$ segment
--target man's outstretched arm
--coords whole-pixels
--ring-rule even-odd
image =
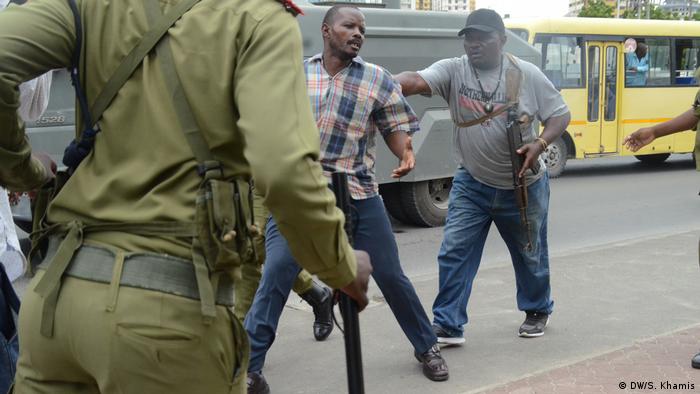
[[[394,79],[401,85],[402,93],[405,96],[409,96],[417,94],[422,94],[429,95],[433,92],[430,87],[426,81],[420,76],[418,72],[407,71],[394,75]]]
[[[642,128],[627,136],[623,141],[623,145],[632,152],[636,152],[656,139],[665,136],[679,132],[692,129],[697,125],[698,121],[697,112],[692,108],[670,120],[650,127]]]

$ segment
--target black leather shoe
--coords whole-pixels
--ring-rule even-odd
[[[698,369],[700,369],[700,352],[693,357],[693,358],[691,362],[692,367]]]
[[[323,341],[329,336],[333,329],[332,315],[333,301],[332,292],[328,288],[319,285],[314,282],[312,288],[299,296],[312,306],[315,318],[313,329],[314,336],[317,341]]]
[[[436,344],[422,354],[414,353],[417,360],[423,364],[423,374],[429,379],[433,381],[446,381],[449,377],[449,373],[447,365],[445,361],[442,357],[439,348],[437,344]]]
[[[247,394],[269,394],[270,390],[269,386],[261,372],[247,372]]]

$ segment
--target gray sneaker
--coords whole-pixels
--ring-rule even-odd
[[[464,336],[454,336],[450,334],[445,330],[441,327],[436,325],[432,325],[433,331],[437,337],[437,343],[441,345],[453,346],[457,345],[461,345],[466,342]]]
[[[543,312],[527,311],[525,320],[519,329],[519,337],[532,338],[542,336],[547,325],[549,320],[549,315]]]

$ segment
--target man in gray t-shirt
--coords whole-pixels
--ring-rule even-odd
[[[438,259],[440,273],[438,294],[433,305],[433,327],[439,342],[446,344],[460,344],[464,342],[463,327],[467,322],[467,304],[490,225],[494,222],[510,251],[516,275],[518,309],[527,313],[518,333],[522,337],[535,337],[543,335],[553,304],[550,294],[547,230],[549,187],[545,166],[540,156],[548,144],[560,137],[570,121],[569,111],[560,94],[537,67],[504,53],[505,29],[500,16],[492,10],[480,9],[469,14],[465,28],[458,33],[464,37],[465,56],[442,60],[419,72],[405,72],[395,76],[406,96],[414,94],[438,95],[447,100],[454,123],[454,151],[459,167],[453,181],[443,241]],[[513,187],[512,167],[506,128],[507,112],[502,109],[508,105],[506,76],[511,68],[519,69],[520,80],[517,113],[522,121],[523,146],[517,151],[524,159],[522,174],[528,187],[527,219],[530,225],[528,234],[522,225]],[[536,117],[545,125],[539,137],[532,122]],[[458,125],[474,121],[473,125],[464,128]]]

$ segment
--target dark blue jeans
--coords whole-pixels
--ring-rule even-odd
[[[527,213],[533,247],[531,251],[526,250],[527,236],[523,229],[513,190],[496,189],[477,181],[462,167],[456,172],[450,194],[447,219],[442,245],[438,256],[439,270],[439,292],[433,304],[434,323],[456,337],[463,335],[463,327],[468,321],[467,306],[472,287],[480,262],[486,238],[493,221],[509,250],[515,270],[518,308],[523,311],[552,312],[553,304],[551,297],[547,237],[547,225],[549,194],[549,181],[546,175],[528,187],[528,204]]]
[[[371,259],[374,270],[372,275],[402,329],[417,352],[423,353],[436,343],[437,339],[433,332],[428,318],[411,283],[405,275],[400,265],[397,248],[389,220],[379,196],[364,200],[353,200],[351,203],[356,212],[354,238],[354,248],[368,252]],[[291,254],[286,241],[280,233],[273,219],[269,220],[266,230],[266,258],[262,278],[250,310],[246,316],[244,324],[250,338],[251,354],[248,371],[255,372],[262,370],[267,352],[274,340],[277,327],[283,309],[296,277],[301,269]]]
[[[6,393],[13,381],[16,369],[16,365],[18,354],[18,345],[16,323],[19,310],[19,300],[5,271],[4,266],[0,263],[0,393]]]

